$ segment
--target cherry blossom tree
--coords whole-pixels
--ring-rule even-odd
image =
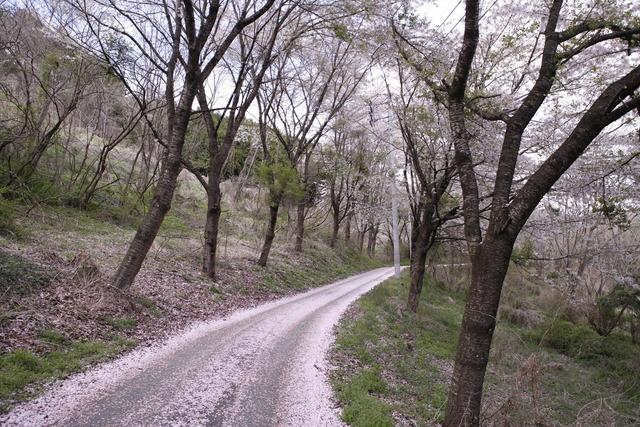
[[[597,138],[602,131],[640,107],[640,98],[634,94],[640,84],[640,67],[635,53],[640,24],[634,17],[635,6],[625,2],[577,4],[565,5],[559,0],[544,4],[513,3],[496,5],[492,10],[499,11],[480,32],[480,21],[490,10],[480,11],[480,1],[466,0],[462,40],[451,76],[436,76],[442,70],[429,68],[430,58],[407,43],[407,57],[447,108],[455,152],[455,161],[463,195],[464,232],[472,268],[468,300],[464,314],[444,424],[448,426],[479,425],[482,390],[503,282],[514,244],[523,227],[540,202],[558,180]],[[490,189],[491,202],[489,219],[485,222],[481,215],[481,196],[476,162],[483,149],[469,129],[469,113],[499,124],[502,139]],[[553,109],[572,114],[565,133],[554,132],[552,141],[539,155],[533,172],[525,175],[516,166],[535,136],[530,134],[538,120],[553,120]],[[519,28],[534,28],[527,37],[510,26],[516,22]],[[521,53],[505,59],[503,53],[510,50],[529,51],[529,55]]]

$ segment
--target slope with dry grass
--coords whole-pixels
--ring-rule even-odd
[[[271,263],[266,269],[255,264],[257,247],[254,237],[263,221],[258,211],[252,216],[242,209],[231,210],[234,205],[228,203],[221,243],[219,276],[214,282],[201,274],[202,226],[202,199],[192,182],[184,180],[173,210],[167,218],[133,287],[125,292],[110,287],[109,279],[135,230],[135,217],[119,218],[106,209],[83,211],[60,206],[11,204],[12,222],[0,236],[0,376],[0,403],[5,411],[14,402],[30,397],[46,382],[79,370],[94,362],[115,356],[128,349],[163,337],[194,321],[224,315],[232,311],[326,283],[343,276],[380,265],[380,261],[363,257],[347,246],[333,251],[318,237],[307,240],[304,254],[293,253],[286,239],[281,238],[275,247]]]

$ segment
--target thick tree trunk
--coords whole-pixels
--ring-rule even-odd
[[[276,226],[279,207],[279,203],[274,202],[270,205],[269,216],[269,220],[267,230],[260,257],[258,263],[258,265],[265,267],[267,263],[269,255],[275,235],[275,230]]]
[[[295,251],[301,253],[303,252],[304,231],[305,231],[304,227],[305,217],[305,202],[303,201],[298,203],[296,217],[297,215],[296,226],[296,230]]]
[[[221,206],[221,201],[222,195],[220,186],[222,177],[222,171],[229,152],[234,140],[236,132],[234,129],[229,129],[220,147],[217,143],[217,138],[212,128],[209,138],[209,158],[207,192],[207,210],[204,234],[203,263],[203,272],[210,278],[215,279],[216,275],[216,258],[219,229],[219,225],[222,211]],[[202,102],[201,105],[206,105],[206,102]]]
[[[418,307],[424,280],[427,255],[428,252],[425,244],[419,241],[416,247],[416,251],[413,264],[410,272],[411,276],[407,307],[411,311],[415,313],[417,312]]]
[[[504,278],[507,271],[514,240],[504,234],[497,237],[488,237],[478,248],[476,255],[471,258],[471,285],[462,323],[452,380],[449,393],[445,418],[443,426],[447,427],[470,426],[478,426],[480,422],[481,401],[484,377],[489,357],[492,338],[496,322],[496,316]]]
[[[413,247],[413,255],[411,265],[411,279],[407,304],[407,308],[413,312],[417,312],[424,279],[426,262],[428,252],[433,231],[433,226],[431,221],[434,209],[432,205],[424,207],[420,224],[419,222],[415,243]]]
[[[195,90],[183,93],[183,98],[176,114],[176,118],[172,133],[171,142],[166,149],[150,208],[140,224],[132,241],[112,280],[113,285],[118,288],[123,289],[130,287],[140,269],[166,215],[170,208],[176,186],[177,178],[181,169],[181,155],[187,129],[191,108],[195,95]]]
[[[330,247],[334,248],[336,245],[338,237],[339,229],[340,222],[339,221],[338,215],[334,210],[333,221],[332,234],[330,242]]]
[[[210,278],[215,279],[216,275],[216,257],[219,228],[219,224],[221,215],[221,200],[220,177],[214,174],[209,177],[207,193],[207,210],[204,234],[203,272]]]

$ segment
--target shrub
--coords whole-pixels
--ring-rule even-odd
[[[284,161],[277,163],[262,163],[258,166],[256,171],[259,182],[263,184],[269,188],[271,194],[276,197],[290,199],[297,201],[302,199],[304,195],[304,191],[296,168]],[[275,202],[272,199],[271,203]]]
[[[640,317],[640,286],[637,285],[634,278],[628,278],[622,280],[607,294],[599,298],[587,313],[588,320],[595,331],[602,335],[609,335],[620,323],[626,310],[631,312],[632,317]]]
[[[539,311],[525,308],[515,308],[505,305],[500,308],[500,318],[508,321],[516,325],[530,329],[539,325],[543,322],[544,318],[542,314]]]
[[[558,320],[545,327],[540,327],[533,331],[529,336],[545,345],[573,358],[591,365],[598,365],[612,371],[618,372],[622,375],[627,375],[632,364],[637,363],[635,359],[638,349],[627,336],[620,334],[611,334],[607,336],[602,336],[586,325],[577,325],[564,320]]]
[[[586,357],[594,353],[599,336],[598,334],[586,325],[575,325],[569,321],[561,320],[556,320],[550,325],[546,325],[534,331],[531,335],[535,340],[540,341],[545,345],[554,349],[564,354],[577,358]]]

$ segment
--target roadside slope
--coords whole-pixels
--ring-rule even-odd
[[[167,219],[133,287],[125,293],[109,286],[108,279],[135,229],[132,225],[116,224],[93,213],[68,208],[41,206],[27,212],[27,206],[17,206],[20,230],[26,230],[19,236],[0,236],[0,389],[0,414],[16,403],[38,394],[48,382],[85,368],[93,363],[114,357],[131,348],[153,342],[177,331],[194,322],[222,316],[236,310],[251,307],[278,297],[295,294],[357,272],[381,266],[381,262],[367,258],[348,248],[332,249],[320,241],[311,239],[306,242],[304,255],[293,253],[285,242],[276,245],[270,265],[264,269],[255,264],[255,249],[252,242],[233,235],[224,238],[220,254],[220,275],[214,282],[200,274],[201,229],[195,214],[178,210]]]
[[[533,308],[529,311],[508,308],[500,312],[488,368],[483,399],[482,425],[492,426],[513,425],[571,425],[584,426],[607,425],[631,426],[640,423],[640,350],[625,334],[614,333],[608,336],[599,336],[583,323],[573,323],[563,318],[545,284],[519,268],[506,278],[510,283],[517,286],[506,287],[503,298]],[[449,285],[427,276],[417,314],[406,311],[408,278],[406,272],[400,280],[388,280],[365,295],[349,308],[338,328],[336,343],[331,356],[333,387],[343,408],[342,419],[351,426],[437,426],[443,418],[465,299],[464,294]],[[529,314],[516,316],[513,312]]]

